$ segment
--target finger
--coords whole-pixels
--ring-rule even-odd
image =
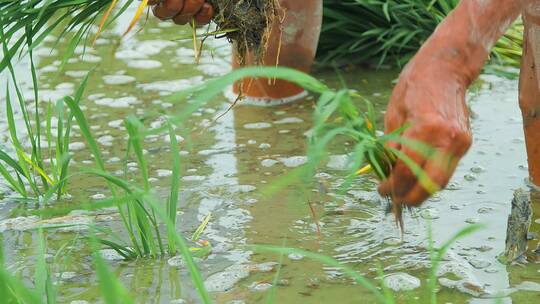
[[[389,141],[386,143],[386,147],[388,148],[392,148],[396,150],[401,150],[401,144],[397,142],[393,141]]]
[[[400,98],[399,93],[393,93],[398,96],[392,98],[385,114],[384,120],[385,134],[388,134],[401,127],[402,127],[405,122],[406,115],[404,113],[400,113],[396,106],[391,106],[392,102],[396,102],[396,98]],[[401,145],[394,141],[389,141],[386,146],[399,150],[401,149]]]
[[[389,196],[393,198],[405,196],[413,188],[417,181],[416,175],[402,159],[398,160],[391,173],[388,179],[382,182],[378,188],[379,192],[382,196]],[[420,154],[405,146],[402,146],[401,152],[405,154],[411,160],[416,163],[419,167],[423,167],[426,161],[426,159]]]
[[[184,0],[166,0],[164,1],[159,3],[153,7],[153,12],[156,17],[162,20],[166,20],[172,18],[181,12],[184,7]]]
[[[201,11],[201,9],[204,3],[204,0],[185,0],[184,6],[181,12],[173,18],[173,20],[176,24],[183,25],[184,25],[192,21],[192,18]]]
[[[162,0],[150,0],[148,1],[148,5],[151,5],[149,6],[159,4],[161,1]]]
[[[440,190],[446,187],[459,163],[459,158],[455,157],[448,157],[444,156],[440,158],[429,159],[423,169],[423,175],[409,193],[401,197],[395,197],[396,201],[410,206],[417,206],[426,200],[431,196]]]
[[[394,197],[402,197],[412,190],[417,181],[417,176],[405,162],[403,159],[399,159],[393,169],[389,177],[386,181],[383,181],[379,187],[380,195]],[[439,146],[440,136],[436,136],[434,132],[426,131],[426,126],[417,124],[412,126],[411,128],[404,132],[403,137],[411,140],[429,143],[432,145]],[[427,160],[427,155],[421,151],[415,150],[413,146],[405,145],[400,145],[394,142],[390,142],[387,146],[395,147],[411,161],[417,164],[418,168],[422,168]],[[433,135],[436,137],[432,139]]]
[[[395,202],[413,206],[417,206],[429,197],[447,185],[458,164],[459,160],[467,150],[471,143],[471,138],[467,133],[459,132],[453,132],[451,127],[447,124],[443,125],[440,122],[432,124],[425,124],[413,127],[405,132],[405,137],[415,141],[429,143],[430,148],[433,148],[429,152],[422,149],[416,150],[413,145],[403,145],[401,151],[420,167],[421,171],[414,173],[402,160],[398,162],[387,182],[381,184],[379,191],[382,195],[391,196]],[[440,128],[443,126],[450,129]],[[443,134],[450,134],[448,137]]]
[[[200,11],[196,16],[195,19],[197,24],[200,25],[205,25],[209,23],[213,17],[214,12],[213,9],[212,5],[208,4],[209,3],[204,3]]]

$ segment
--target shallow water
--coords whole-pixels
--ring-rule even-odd
[[[246,249],[245,245],[266,244],[299,248],[331,256],[371,278],[377,277],[377,267],[382,267],[386,275],[385,282],[396,289],[399,302],[428,302],[426,283],[429,265],[426,219],[431,219],[435,244],[441,244],[462,228],[472,223],[485,223],[486,228],[455,243],[443,262],[438,275],[445,286],[439,292],[440,303],[493,303],[493,297],[503,295],[503,303],[538,303],[540,297],[540,267],[536,264],[506,267],[495,259],[504,249],[506,223],[513,191],[524,186],[527,169],[520,114],[517,105],[517,82],[485,75],[470,95],[475,143],[459,167],[449,188],[411,214],[405,214],[405,231],[402,238],[391,216],[385,215],[385,203],[376,195],[374,181],[368,178],[359,179],[345,195],[336,194],[343,176],[340,170],[350,146],[341,145],[331,148],[334,155],[327,166],[318,171],[319,185],[307,192],[293,186],[267,198],[261,191],[305,161],[305,133],[310,130],[313,98],[298,104],[269,108],[237,107],[214,123],[214,119],[229,108],[224,98],[218,98],[191,116],[178,131],[182,152],[183,172],[178,229],[188,237],[209,213],[212,219],[202,238],[212,243],[212,253],[198,263],[217,303],[265,302],[281,258],[279,283],[275,291],[275,303],[367,303],[375,301],[370,294],[344,277],[340,271],[296,255],[282,257]],[[149,117],[147,127],[158,128],[164,121],[158,117],[182,110],[185,104],[170,104],[162,99],[165,95],[200,83],[229,71],[230,47],[223,41],[208,41],[200,65],[195,65],[191,41],[169,41],[185,33],[183,28],[150,20],[141,32],[117,45],[121,25],[98,41],[96,47],[70,61],[62,74],[57,71],[62,54],[54,49],[54,41],[49,41],[38,51],[42,100],[53,100],[72,93],[88,70],[94,68],[82,105],[111,172],[121,175],[126,148],[125,131],[122,120],[132,114]],[[117,214],[110,210],[89,213],[78,212],[44,223],[30,217],[11,219],[22,205],[7,197],[0,203],[3,235],[8,268],[31,281],[38,242],[36,231],[27,230],[43,224],[75,223],[79,226],[47,231],[48,259],[58,280],[61,304],[79,300],[98,302],[99,292],[85,235],[89,221],[119,232],[121,227]],[[167,303],[179,299],[197,303],[197,295],[186,270],[178,259],[119,261],[111,254],[110,267],[140,303]],[[353,69],[342,73],[347,86],[372,99],[382,114],[397,72]],[[146,138],[145,145],[153,185],[163,198],[167,195],[171,163],[166,136]],[[109,195],[99,180],[81,178],[70,181],[70,203],[101,199]],[[75,132],[72,146],[75,168],[91,167],[93,163],[82,138]],[[320,71],[315,75],[333,87],[341,87],[340,81],[333,71]],[[308,202],[315,208],[322,234],[319,240]],[[128,170],[133,178],[139,172],[134,159],[129,159]],[[0,125],[0,145],[4,146],[7,134],[4,121]],[[27,79],[21,83],[30,98],[30,83]],[[27,72],[21,63],[19,73]]]

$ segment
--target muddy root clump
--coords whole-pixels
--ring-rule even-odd
[[[218,25],[218,30],[231,31],[225,34],[225,37],[232,42],[237,52],[241,65],[245,64],[248,51],[253,51],[255,62],[260,63],[264,55],[264,50],[270,34],[271,26],[279,17],[280,6],[277,0],[207,0],[215,9],[215,16],[213,20]]]

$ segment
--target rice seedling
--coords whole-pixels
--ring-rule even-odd
[[[167,212],[170,225],[168,225],[168,239],[170,240],[174,239],[175,229],[176,225],[177,211],[177,204],[179,199],[179,195],[180,167],[180,152],[178,148],[178,143],[174,129],[172,125],[168,124],[169,137],[170,141],[171,153],[173,157],[172,167],[172,171],[171,184],[170,194],[167,200]],[[168,245],[169,255],[176,255],[177,251],[175,242],[169,242]]]
[[[437,295],[436,295],[438,287],[437,284],[437,270],[444,256],[448,251],[453,244],[460,239],[472,234],[477,231],[483,227],[482,225],[474,224],[470,225],[454,234],[451,238],[442,244],[439,248],[435,248],[433,244],[433,231],[431,226],[431,222],[428,221],[428,248],[430,256],[431,264],[430,275],[428,281],[429,286],[428,290],[430,294],[430,302],[433,304],[437,304]]]
[[[436,27],[458,4],[460,0],[407,0],[403,1],[389,0],[324,0],[324,19],[318,55],[320,64],[331,64],[335,61],[345,61],[349,63],[363,63],[379,65],[388,64],[402,66],[411,58],[432,33]],[[492,52],[493,58],[502,63],[518,66],[520,61],[523,38],[523,24],[519,20],[497,43]]]
[[[133,199],[126,203],[126,208],[121,204],[117,205],[123,223],[127,230],[131,242],[132,248],[106,240],[104,241],[119,252],[118,253],[127,258],[150,256],[155,257],[164,253],[161,237],[155,215],[152,210],[150,212],[141,200],[136,198],[134,191],[129,184],[119,179],[104,174],[97,174],[106,179],[113,198],[118,198],[119,190]],[[87,121],[79,105],[70,100],[65,100],[80,128],[82,135],[88,143],[90,150],[94,156],[97,168],[101,172],[106,172],[105,164],[102,157],[98,145],[91,132]],[[144,190],[149,190],[148,178],[146,164],[140,144],[139,129],[140,125],[134,119],[127,119],[126,124],[129,135],[129,140],[128,147],[134,149],[141,168],[144,186]],[[154,238],[153,232],[155,232],[158,240]]]
[[[101,207],[111,204],[117,206],[123,225],[129,238],[129,244],[115,240],[98,238],[99,242],[113,249],[126,259],[149,257],[153,258],[166,256],[166,247],[170,256],[174,256],[178,252],[182,255],[191,274],[193,281],[205,303],[212,302],[205,289],[203,282],[193,258],[199,251],[203,252],[208,248],[190,248],[184,238],[176,230],[176,214],[178,199],[180,167],[180,159],[176,134],[172,125],[168,125],[169,136],[171,140],[171,150],[173,158],[173,174],[171,184],[170,195],[164,204],[156,200],[149,181],[147,162],[143,153],[142,140],[146,133],[142,122],[133,117],[129,117],[124,121],[128,134],[128,151],[132,151],[138,161],[141,173],[140,186],[113,176],[107,172],[99,147],[91,132],[86,119],[79,105],[71,100],[65,100],[80,128],[82,135],[85,139],[95,159],[97,169],[91,169],[83,170],[84,173],[99,177],[106,181],[113,197],[112,199],[101,203]],[[193,239],[198,239],[204,228],[208,223],[209,219],[204,221],[194,235]],[[160,228],[165,225],[167,233],[167,240],[162,236]]]
[[[31,60],[31,70],[33,82],[33,115],[31,115],[31,109],[17,82],[14,69],[11,62],[7,62],[17,102],[13,102],[9,84],[6,85],[5,105],[6,109],[6,119],[8,124],[13,153],[7,150],[0,149],[0,173],[12,189],[24,198],[34,197],[39,198],[52,187],[60,183],[56,193],[59,200],[66,190],[64,178],[68,173],[70,160],[69,145],[71,137],[73,115],[65,111],[62,100],[57,100],[54,108],[51,103],[47,103],[46,114],[41,110],[38,84],[33,60]],[[73,97],[67,96],[63,98],[78,104],[81,99],[88,81],[87,76],[78,88]],[[18,124],[19,118],[15,116],[16,111],[20,113],[20,119],[23,123],[23,128]],[[7,52],[7,40],[2,40],[4,52]],[[23,143],[25,138],[29,144]],[[0,35],[4,31],[0,30]]]
[[[277,288],[280,278],[282,270],[285,255],[283,254],[285,253],[280,253],[278,263],[276,268],[276,272],[272,281],[272,286],[270,290],[267,294],[266,301],[266,303],[270,304],[271,303],[275,303],[275,299],[277,292]],[[286,241],[285,237],[283,241],[281,247],[285,249]]]
[[[52,304],[56,303],[56,288],[53,283],[51,278],[50,271],[45,258],[46,250],[45,237],[42,229],[39,229],[39,250],[38,259],[36,264],[35,277],[35,282],[36,290],[37,294],[42,296],[43,303]]]

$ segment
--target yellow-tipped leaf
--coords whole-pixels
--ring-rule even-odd
[[[148,0],[143,0],[141,4],[139,6],[136,12],[127,29],[123,36],[127,35],[133,28],[141,16],[148,4]]]
[[[117,4],[117,0],[113,0],[111,3],[111,4],[108,9],[103,16],[100,22],[99,28],[93,41],[92,45],[94,45],[96,41],[99,37],[105,25],[105,24],[109,17],[112,11],[116,5]]]
[[[357,171],[356,174],[356,175],[361,176],[359,175],[364,175],[371,172],[372,171],[372,167],[371,165],[367,165]]]

